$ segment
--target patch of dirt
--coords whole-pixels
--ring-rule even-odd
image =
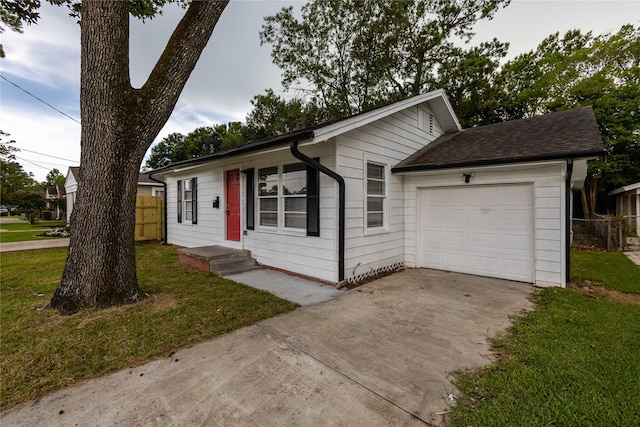
[[[77,328],[81,328],[99,319],[106,319],[118,317],[123,315],[128,311],[133,309],[137,310],[141,309],[151,312],[162,312],[176,307],[181,303],[181,299],[175,295],[166,293],[148,295],[145,299],[137,303],[103,309],[96,309],[89,318],[84,319],[78,323]],[[44,330],[55,327],[62,323],[68,317],[59,314],[53,310],[46,310],[46,306],[39,302],[33,306],[33,310],[44,311],[49,311],[50,315],[44,318],[42,322],[35,330]]]
[[[614,302],[640,305],[640,294],[636,294],[626,293],[614,290],[606,289],[602,283],[589,281],[588,280],[578,283],[570,283],[567,287],[577,290],[585,295],[595,299],[604,298]]]

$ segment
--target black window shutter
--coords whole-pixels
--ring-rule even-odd
[[[192,224],[197,224],[197,178],[195,177],[191,179],[192,197]]]
[[[178,223],[182,223],[182,180],[178,180],[177,183],[177,221]]]
[[[320,187],[320,180],[319,171],[307,165],[306,175],[307,173],[307,236],[312,236],[319,237],[320,235]],[[319,158],[313,159],[319,162]]]
[[[255,230],[255,197],[254,168],[250,168],[245,170],[246,184],[246,228],[249,230]]]

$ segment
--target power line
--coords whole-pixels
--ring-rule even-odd
[[[56,159],[63,160],[75,163],[79,163],[79,161],[63,158],[47,154],[34,151],[22,148],[16,147],[17,148],[21,151],[24,151],[41,155],[48,157],[54,158]],[[4,145],[8,143],[6,143],[0,143],[0,144]]]
[[[32,97],[46,105],[54,110],[70,119],[79,124],[81,124],[81,122],[69,115],[58,109],[52,105],[45,101],[28,91],[17,84],[8,79],[4,76],[0,74],[0,78],[1,78],[19,89],[23,91]]]
[[[26,162],[31,164],[37,167],[39,167],[46,170],[49,170],[49,168],[38,164],[20,157],[16,156],[16,159],[23,160],[21,161],[26,161]]]
[[[67,164],[56,163],[46,162],[39,160],[36,161],[39,163],[49,165],[65,167],[69,167],[68,166]],[[29,159],[20,158],[22,160],[29,162],[33,162],[33,160]],[[16,157],[18,158],[20,157]]]

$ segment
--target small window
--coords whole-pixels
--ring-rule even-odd
[[[266,227],[278,227],[278,198],[279,180],[277,167],[262,168],[258,170],[258,193],[259,225]]]
[[[306,201],[307,189],[307,179],[306,166],[301,163],[284,165],[283,170],[283,191],[282,191],[284,202],[284,228],[306,229],[306,211],[307,205]]]
[[[367,163],[367,198],[366,205],[367,228],[380,228],[384,226],[385,214],[386,195],[385,166],[373,163]]]
[[[178,213],[177,220],[178,223],[186,223],[197,224],[197,178],[193,178],[191,179],[177,181],[177,209]]]

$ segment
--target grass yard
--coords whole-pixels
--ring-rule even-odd
[[[494,348],[500,355],[500,361],[475,373],[458,373],[457,385],[463,394],[450,414],[452,426],[640,426],[640,269],[622,254],[598,252],[577,252],[572,254],[572,273],[578,286],[566,289],[544,289],[535,294],[536,309],[517,320],[506,336],[494,342]],[[621,289],[625,291],[625,298],[619,298]],[[593,293],[593,287],[601,289]]]
[[[20,223],[4,223],[0,224],[0,229],[4,230],[0,232],[0,243],[5,243],[57,238],[55,237],[36,237],[37,234],[40,234],[49,229],[55,227],[63,227],[66,225],[66,221],[42,221],[32,226],[27,220]]]
[[[60,280],[66,256],[66,248],[2,254],[0,317],[2,336],[0,347],[0,408],[4,410],[17,404],[88,379],[170,355],[172,351],[294,309],[298,306],[280,299],[271,294],[180,265],[175,247],[152,244],[137,246],[137,256],[139,284],[150,296],[137,304],[103,310],[86,310],[66,318],[43,308],[50,299]]]

